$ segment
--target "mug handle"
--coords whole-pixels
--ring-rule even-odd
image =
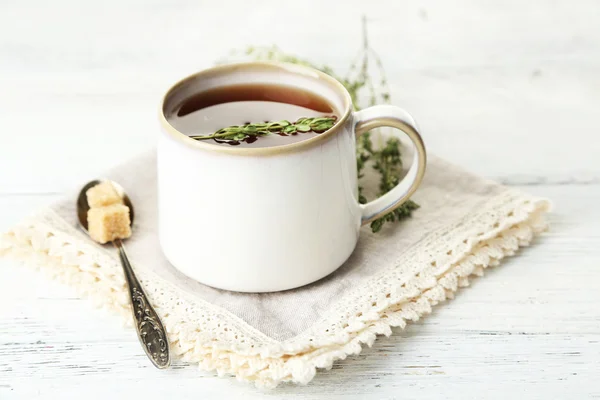
[[[362,214],[361,224],[364,225],[392,211],[408,200],[410,196],[414,193],[421,182],[426,168],[426,151],[421,137],[415,122],[411,115],[399,107],[388,105],[377,105],[355,112],[354,114],[355,132],[357,137],[366,132],[379,127],[390,127],[395,128],[407,135],[412,142],[415,152],[411,167],[405,177],[390,191],[378,198],[361,206]],[[394,131],[396,135],[400,136],[400,132]]]

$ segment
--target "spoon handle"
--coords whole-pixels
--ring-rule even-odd
[[[168,341],[166,331],[157,314],[151,305],[141,285],[136,277],[126,254],[125,249],[121,240],[117,239],[113,243],[118,250],[131,297],[132,310],[138,337],[147,355],[155,366],[160,369],[168,368],[170,364],[170,357]]]

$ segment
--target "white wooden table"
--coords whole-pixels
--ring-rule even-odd
[[[182,364],[166,372],[153,369],[141,351],[133,330],[122,329],[117,318],[96,311],[66,288],[45,280],[35,272],[4,261],[0,269],[0,399],[65,398],[103,399],[108,398],[302,398],[421,399],[510,398],[577,399],[600,398],[600,65],[600,4],[597,0],[484,2],[464,0],[320,2],[316,0],[284,2],[111,0],[107,1],[25,1],[0,2],[0,230],[111,165],[154,145],[157,106],[161,92],[178,77],[208,66],[232,48],[276,43],[287,50],[343,70],[360,45],[360,17],[365,12],[370,19],[370,43],[379,51],[393,86],[393,102],[410,110],[419,120],[430,151],[485,176],[555,200],[551,231],[533,246],[492,271],[423,320],[321,374],[307,387],[284,386],[268,394],[229,378],[222,379]]]

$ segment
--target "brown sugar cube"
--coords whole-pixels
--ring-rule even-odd
[[[121,197],[113,186],[110,182],[106,181],[98,184],[87,190],[86,194],[89,207],[91,208],[107,206],[113,204],[124,203]]]
[[[88,210],[88,230],[92,239],[103,244],[118,239],[125,239],[131,236],[130,217],[130,212],[128,207],[122,204],[113,204],[105,207],[92,208]]]

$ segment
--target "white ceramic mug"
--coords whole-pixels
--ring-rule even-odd
[[[342,265],[355,248],[361,226],[391,211],[406,201],[419,185],[425,170],[426,158],[425,148],[413,118],[401,108],[387,105],[374,106],[360,111],[354,111],[349,93],[338,81],[323,73],[307,67],[283,63],[253,62],[221,66],[202,71],[175,84],[163,98],[160,116],[162,130],[158,144],[158,199],[160,244],[167,259],[184,274],[204,284],[223,289],[246,292],[264,292],[285,290],[308,284],[326,276]],[[192,94],[217,87],[243,83],[266,83],[300,87],[327,99],[340,117],[333,129],[306,140],[277,147],[249,148],[215,145],[191,139],[171,126],[164,114]],[[381,126],[393,127],[405,133],[413,143],[415,151],[412,164],[405,178],[387,194],[364,205],[359,204],[355,147],[355,136]]]

